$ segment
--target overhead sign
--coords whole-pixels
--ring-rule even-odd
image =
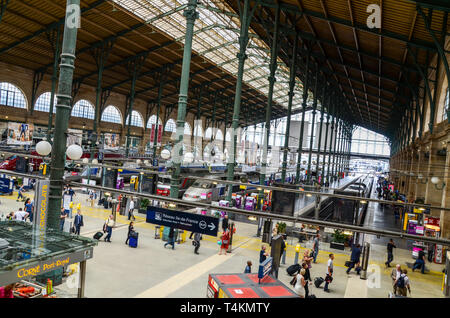
[[[93,249],[91,246],[90,248],[61,256],[52,258],[46,260],[34,262],[25,266],[21,266],[17,267],[10,271],[0,272],[0,286],[4,286],[13,283],[17,282],[23,279],[31,278],[62,267],[75,263],[81,262],[86,260],[92,258],[93,253]]]
[[[147,209],[147,213],[146,222],[149,223],[166,226],[212,236],[217,236],[219,218],[214,217],[183,212],[174,210],[170,210],[157,207],[149,206]]]

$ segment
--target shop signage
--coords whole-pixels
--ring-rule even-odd
[[[40,231],[45,231],[47,223],[48,207],[48,199],[50,187],[50,180],[38,180],[37,185],[37,198],[35,208],[34,218],[33,219],[35,227],[39,228]]]
[[[259,280],[263,279],[265,277],[272,271],[272,267],[273,259],[272,257],[268,257],[266,260],[259,265],[258,276]]]
[[[57,257],[42,261],[34,262],[25,266],[21,266],[14,269],[10,271],[0,272],[0,286],[2,286],[17,282],[21,280],[33,277],[71,264],[81,262],[91,258],[93,253],[93,248],[91,248],[73,253]]]
[[[171,227],[212,236],[217,236],[219,218],[214,217],[183,212],[179,211],[150,206],[147,209],[147,213],[146,222],[149,223]]]

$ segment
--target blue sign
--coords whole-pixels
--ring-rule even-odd
[[[258,276],[259,280],[263,279],[266,276],[272,271],[272,261],[273,261],[272,257],[267,257],[267,258],[264,262],[260,263],[258,272]]]
[[[212,236],[217,236],[219,220],[218,218],[204,215],[201,215],[166,209],[157,207],[149,206],[147,209],[147,213],[146,222],[159,225],[166,226]]]
[[[0,193],[12,193],[12,187],[11,180],[8,178],[0,178]]]

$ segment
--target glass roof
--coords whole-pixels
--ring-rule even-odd
[[[201,0],[197,8],[199,17],[194,26],[193,51],[205,60],[217,65],[237,77],[238,62],[237,55],[239,51],[238,37],[239,38],[240,23],[238,15],[224,3],[218,0]],[[184,45],[186,21],[182,11],[189,1],[186,0],[113,0],[114,2],[168,35]],[[247,50],[248,58],[245,63],[244,82],[267,97],[269,86],[268,82],[270,54],[269,48],[250,28],[249,33],[250,38]],[[288,104],[289,70],[288,66],[279,58],[273,97],[274,102],[287,108]],[[301,108],[302,98],[302,82],[297,78],[292,110]],[[309,97],[308,104],[313,103]]]
[[[0,249],[0,272],[11,270],[13,268],[37,261],[60,256],[71,253],[84,250],[97,245],[96,241],[86,238],[72,235],[57,230],[47,229],[44,235],[34,230],[32,225],[21,221],[0,221],[0,238],[7,241],[9,247]],[[39,240],[39,244],[35,243]]]

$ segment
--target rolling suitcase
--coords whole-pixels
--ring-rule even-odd
[[[299,264],[295,264],[290,266],[286,269],[288,275],[291,276],[295,274],[296,272],[300,271],[301,267]]]
[[[103,233],[101,232],[97,232],[93,237],[94,239],[99,240],[103,235]]]
[[[139,238],[135,237],[130,236],[129,241],[129,246],[135,248],[137,247],[138,243],[138,239]]]
[[[320,286],[325,280],[321,277],[316,277],[314,280],[314,284],[316,288],[320,288]]]

